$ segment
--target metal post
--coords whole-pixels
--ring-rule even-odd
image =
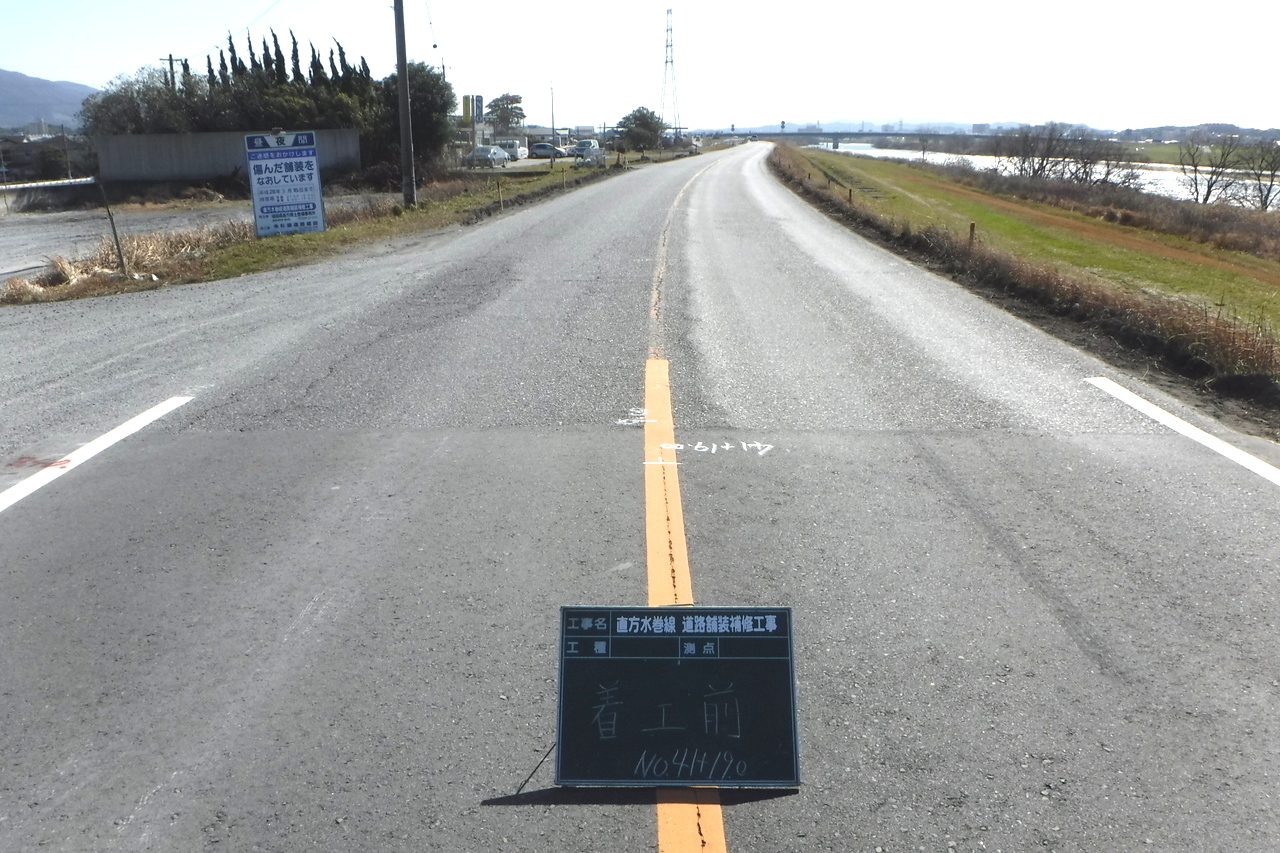
[[[118,260],[122,272],[127,278],[129,275],[129,271],[122,248],[119,236],[111,209],[102,182],[98,180],[97,184],[99,187],[105,209],[107,213],[115,244]]]
[[[403,0],[395,0],[394,5],[397,56],[402,172],[402,185],[405,207],[416,206],[416,177],[414,171],[414,158],[410,109],[410,100],[403,6]]]

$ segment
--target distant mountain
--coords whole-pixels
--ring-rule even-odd
[[[41,120],[51,126],[67,125],[68,129],[78,126],[77,115],[85,98],[98,91],[91,87],[71,82],[46,80],[32,77],[19,73],[0,69],[0,128],[20,128]]]

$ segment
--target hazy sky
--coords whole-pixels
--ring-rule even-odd
[[[409,57],[444,69],[457,94],[520,94],[530,123],[550,124],[553,93],[558,126],[612,123],[640,105],[662,113],[668,8],[672,9],[674,91],[680,124],[694,129],[836,121],[970,123],[1062,121],[1112,129],[1219,122],[1266,128],[1280,126],[1280,102],[1273,96],[1278,64],[1273,38],[1255,49],[1246,28],[1276,23],[1274,0],[1237,1],[1220,25],[1200,5],[1193,16],[1174,14],[1171,6],[1122,0],[1077,0],[1071,4],[997,0],[981,2],[847,2],[788,4],[715,0],[645,0],[544,3],[531,0],[405,0]],[[0,69],[99,87],[170,55],[189,58],[194,72],[233,34],[242,54],[247,29],[257,46],[273,27],[287,50],[290,28],[304,48],[311,41],[326,56],[336,36],[352,60],[363,56],[379,79],[395,71],[394,22],[390,0],[221,0],[173,3],[156,0],[62,0],[58,3],[10,2],[5,10]]]

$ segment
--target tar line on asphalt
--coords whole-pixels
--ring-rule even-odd
[[[648,359],[645,372],[645,406],[648,411],[644,432],[648,605],[693,605],[692,586],[680,495],[677,460],[674,449],[674,424],[671,400],[668,362],[664,359]],[[724,834],[723,817],[717,789],[712,788],[658,788],[657,794],[658,853],[687,853],[692,850],[719,853],[727,850]]]
[[[675,444],[675,430],[670,388],[669,362],[662,356],[662,295],[667,266],[668,236],[679,202],[690,185],[710,166],[700,169],[677,193],[661,232],[653,276],[650,312],[650,355],[645,368],[644,484],[645,488],[648,606],[693,605],[692,585],[684,527]],[[727,853],[721,804],[717,788],[657,788],[658,853]]]
[[[0,513],[89,459],[190,401],[193,397],[174,397],[147,410],[81,447],[0,493]]]

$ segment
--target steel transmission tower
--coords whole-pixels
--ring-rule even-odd
[[[676,82],[674,69],[672,23],[672,10],[668,9],[666,13],[666,40],[664,74],[663,87],[660,114],[661,120],[673,130],[677,139],[681,135],[680,121],[676,93]]]

